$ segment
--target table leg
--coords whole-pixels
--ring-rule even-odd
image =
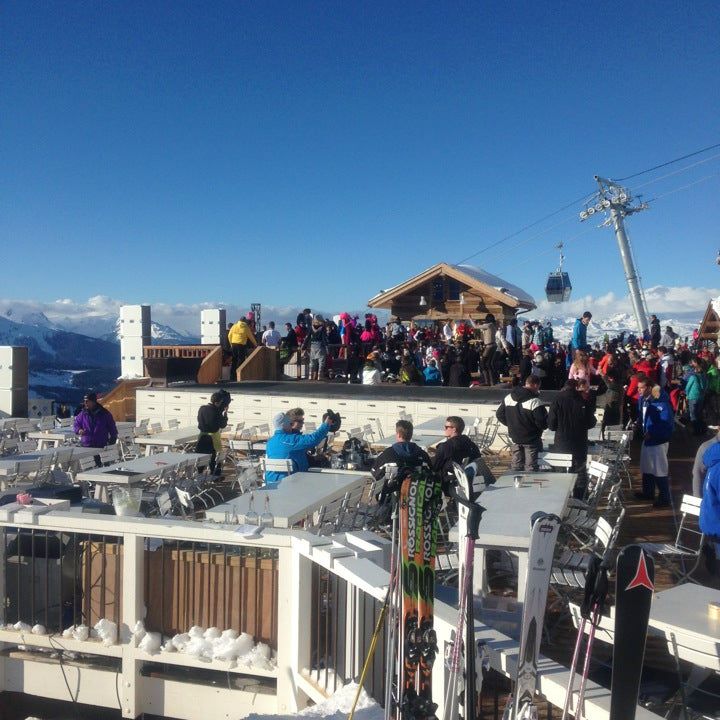
[[[487,580],[487,574],[485,564],[485,549],[476,546],[474,553],[473,576],[473,594],[483,596],[487,595],[489,591],[489,586]]]
[[[526,591],[528,563],[528,552],[518,551],[520,552],[514,552],[518,559],[518,573],[517,594],[518,602],[524,602]]]

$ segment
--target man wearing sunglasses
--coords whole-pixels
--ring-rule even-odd
[[[461,417],[449,416],[446,420],[444,426],[445,441],[438,444],[433,460],[433,469],[437,472],[444,474],[452,471],[452,461],[462,465],[467,461],[472,461],[480,456],[480,451],[476,444],[467,436],[463,434],[465,427],[464,421]]]

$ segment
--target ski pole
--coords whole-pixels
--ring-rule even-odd
[[[385,703],[385,717],[389,719],[392,702],[392,683],[395,665],[395,636],[398,630],[397,626],[398,618],[397,608],[399,603],[400,591],[399,583],[400,551],[398,540],[398,502],[397,491],[392,496],[392,522],[391,545],[391,575],[394,579],[390,586],[390,608],[386,646]],[[397,472],[397,467],[392,468],[388,467],[385,473],[390,473],[388,480],[392,483]]]
[[[561,720],[567,720],[572,698],[577,665],[579,659],[580,649],[584,638],[584,634],[586,619],[582,617],[579,627],[571,664],[567,692]]]
[[[586,686],[588,678],[591,655],[597,624],[599,622],[600,608],[599,604],[596,604],[593,609],[593,615],[590,621],[591,624],[587,642],[585,659],[581,681],[578,693],[578,698],[575,715],[578,718],[584,717],[584,701]]]
[[[391,539],[391,564],[389,585],[378,618],[371,640],[367,657],[363,666],[357,689],[350,712],[349,711],[348,720],[353,720],[354,713],[362,690],[363,683],[375,651],[380,632],[381,631],[387,610],[395,591],[397,572],[397,559],[395,549],[397,529],[397,504],[396,499],[394,496],[392,513],[393,521]]]
[[[353,720],[355,709],[361,693],[366,674],[374,654],[377,642],[383,623],[388,605],[391,587],[389,587],[386,597],[378,617],[378,619],[370,644],[367,657],[362,669],[357,688],[351,709],[348,715],[348,720]]]
[[[475,542],[478,536],[479,523],[485,508],[472,502],[469,498],[462,498],[454,487],[449,493],[463,509],[467,511],[467,522],[465,540],[465,552],[462,582],[458,589],[461,594],[459,600],[459,614],[454,643],[452,647],[449,667],[450,673],[447,684],[443,715],[445,720],[449,720],[452,707],[451,701],[457,690],[460,653],[464,643],[466,659],[465,705],[474,708],[475,704],[475,677],[469,677],[468,667],[474,675],[475,670],[474,657],[474,640],[470,644],[470,636],[474,631],[474,627],[470,627],[470,622],[472,615],[470,606],[472,589],[472,572],[474,557]],[[466,618],[468,620],[467,639],[465,635]],[[468,655],[473,652],[472,663]],[[465,720],[470,720],[464,711]]]

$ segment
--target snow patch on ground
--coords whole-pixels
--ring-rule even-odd
[[[294,715],[267,715],[251,714],[247,716],[247,720],[258,720],[271,717],[277,720],[291,720],[296,717],[327,718],[334,720],[346,720],[351,709],[358,687],[356,683],[351,682],[338,690],[325,701],[305,709]],[[358,720],[384,720],[384,713],[382,709],[363,689],[357,703],[354,717]]]

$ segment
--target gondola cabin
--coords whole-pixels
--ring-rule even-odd
[[[570,298],[572,287],[568,273],[559,271],[549,274],[546,286],[546,297],[549,302],[560,303],[568,301]]]

